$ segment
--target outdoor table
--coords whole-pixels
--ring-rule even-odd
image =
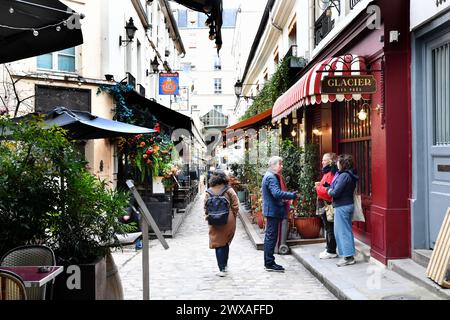
[[[49,272],[42,273],[38,272],[39,266],[15,266],[13,267],[0,267],[0,270],[4,270],[13,272],[19,275],[22,279],[24,281],[25,287],[29,288],[32,287],[41,287],[47,283],[52,280],[58,275],[63,272],[63,266],[48,266]]]

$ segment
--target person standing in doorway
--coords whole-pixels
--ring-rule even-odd
[[[320,182],[316,182],[315,187],[318,199],[318,205],[323,223],[326,237],[326,249],[318,255],[320,259],[329,259],[337,257],[336,248],[336,242],[334,234],[334,217],[327,216],[326,210],[330,210],[333,211],[332,207],[332,197],[328,195],[326,186],[330,186],[336,173],[337,173],[338,169],[336,165],[336,153],[327,153],[323,155],[322,162],[322,178]]]
[[[337,166],[339,171],[336,174],[327,192],[333,199],[332,203],[335,210],[334,217],[334,232],[339,254],[342,258],[336,265],[340,267],[355,264],[356,262],[354,258],[355,252],[354,236],[352,229],[352,220],[354,208],[354,193],[358,180],[359,179],[353,166],[353,159],[351,155],[344,154],[339,156],[337,160]]]
[[[263,213],[267,220],[264,244],[264,260],[265,270],[269,271],[282,272],[285,270],[282,266],[275,263],[274,252],[278,237],[279,226],[283,219],[287,217],[286,203],[282,200],[295,200],[298,195],[294,192],[286,192],[281,189],[280,181],[282,181],[281,174],[283,165],[282,164],[282,158],[276,156],[271,158],[270,157],[268,170],[262,180]]]
[[[212,194],[219,195],[223,195],[229,203],[229,210],[227,224],[219,225],[209,225],[209,246],[211,249],[215,249],[216,257],[219,270],[218,276],[225,277],[227,273],[227,269],[229,253],[229,247],[235,233],[236,227],[236,220],[239,210],[239,200],[237,195],[233,189],[228,184],[228,178],[224,171],[220,170],[215,170],[211,175],[209,182],[209,188],[206,193],[205,198],[205,219],[208,220],[208,214],[207,203]]]

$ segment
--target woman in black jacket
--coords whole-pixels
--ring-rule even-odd
[[[354,253],[355,255],[355,249],[354,238],[352,228],[352,220],[354,208],[354,192],[358,181],[358,177],[353,167],[353,160],[351,155],[344,154],[339,156],[337,161],[338,171],[327,191],[329,195],[333,197],[333,207],[335,208],[334,223],[334,231],[339,255],[343,258],[337,263],[337,267],[355,264]]]

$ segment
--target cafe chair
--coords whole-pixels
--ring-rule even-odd
[[[5,254],[0,260],[0,267],[29,266],[56,266],[56,260],[53,250],[43,245],[25,245],[27,246],[16,247]],[[45,300],[47,285],[45,285],[39,288],[36,287],[26,288],[27,296],[29,300]],[[50,285],[49,299],[52,299],[54,279]]]
[[[27,300],[26,288],[22,279],[20,276],[12,272],[0,269],[0,300]]]

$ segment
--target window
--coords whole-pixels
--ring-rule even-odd
[[[75,72],[75,47],[67,49],[61,51],[45,54],[37,57],[37,67],[40,69],[45,69],[61,71],[66,72]]]
[[[236,23],[236,9],[224,9],[223,12],[223,27],[234,27]]]
[[[288,34],[289,42],[289,47],[290,47],[297,44],[297,29],[296,22],[296,18],[295,15],[291,22],[288,29],[289,35]]]
[[[222,80],[221,78],[218,78],[214,79],[214,93],[217,94],[221,94],[222,92]]]
[[[220,105],[214,105],[214,109],[219,112],[222,112],[222,107],[224,106]]]
[[[197,110],[198,109],[198,105],[193,105],[191,106],[192,110]]]
[[[219,70],[223,69],[221,67],[221,61],[220,56],[216,55],[215,54],[214,63],[214,70]]]
[[[450,67],[450,43],[449,43],[437,48],[432,51],[433,81],[433,129],[433,142],[434,146],[450,145],[450,96],[448,91],[450,80],[450,75],[449,71]]]
[[[187,10],[178,10],[178,27],[181,28],[186,28],[187,26]]]
[[[275,66],[279,64],[279,55],[278,46],[275,50],[273,56],[274,54],[274,62]]]

